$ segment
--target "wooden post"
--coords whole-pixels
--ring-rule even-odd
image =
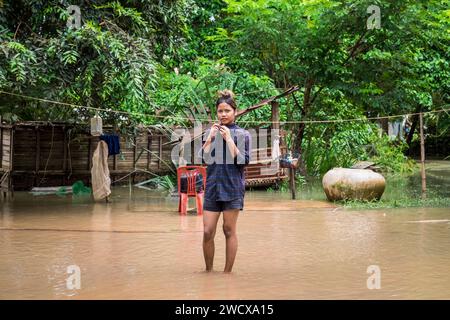
[[[134,146],[133,147],[133,171],[137,170],[136,169],[137,155],[137,147],[138,139],[136,131],[135,130],[133,137]],[[135,174],[132,174],[132,179],[133,185],[135,182]]]
[[[132,198],[132,186],[131,179],[131,175],[129,175],[128,179],[129,183],[128,188],[129,186],[129,200],[133,199]]]
[[[14,151],[15,153],[14,147],[15,131],[15,127],[12,127],[11,131],[10,142],[10,164],[9,183],[9,195],[12,200],[14,197],[14,188],[12,175],[14,168],[14,161],[13,163],[14,155]]]
[[[389,122],[387,118],[384,118],[380,119],[380,125],[381,127],[383,132],[387,134],[388,134],[388,132]]]
[[[118,166],[117,162],[118,162],[117,156],[115,153],[113,156],[113,170],[114,172],[117,171],[117,164]],[[120,136],[119,138],[119,143],[120,141]]]
[[[419,114],[420,128],[420,135],[421,165],[421,170],[422,190],[422,198],[425,199],[426,197],[426,184],[425,163],[425,148],[424,143],[423,122],[423,114],[421,113]]]
[[[3,131],[2,122],[2,118],[0,115],[0,168],[2,168],[3,158]]]
[[[185,144],[181,143],[180,142],[180,147],[178,155],[178,167],[185,166],[186,166],[186,162],[184,158],[184,148]]]
[[[148,132],[147,139],[147,150],[148,148],[147,157],[147,170],[149,170],[150,172],[151,160],[151,152],[152,140],[152,136],[150,132]]]
[[[137,142],[138,140],[136,136],[133,136],[133,144],[134,142],[133,151],[133,170],[137,169],[136,168],[136,164],[137,160],[136,155],[137,157]]]
[[[158,168],[159,170],[161,165],[162,151],[162,135],[159,135],[159,153],[158,157],[159,155],[158,162]]]
[[[35,164],[35,168],[34,185],[37,186],[37,182],[39,173],[40,163],[40,130],[39,126],[36,126],[35,129],[35,134],[36,142],[35,140],[36,145]]]
[[[91,147],[92,141],[91,143],[91,138],[92,137],[88,136],[88,153],[87,157],[88,155],[87,170],[90,171],[91,169]]]
[[[292,200],[295,200],[296,198],[296,193],[295,176],[295,168],[289,168],[289,173],[290,185]]]
[[[62,168],[63,172],[62,185],[66,185],[67,169],[67,157],[68,153],[67,146],[67,131],[65,126],[64,125],[62,129],[63,131],[63,159]]]
[[[280,137],[280,133],[279,114],[279,103],[275,100],[271,102],[272,124],[272,130],[276,130],[276,132]],[[277,170],[278,183],[280,180],[279,178],[281,174],[279,167],[279,165],[277,165],[278,171]],[[279,145],[281,148],[281,138],[279,141]],[[271,154],[272,156],[274,151],[271,148]],[[271,141],[271,142],[273,146],[273,141]]]
[[[279,119],[279,104],[277,101],[273,101],[271,102],[272,110],[272,129],[278,129],[280,128]]]
[[[92,157],[91,149],[92,141],[91,141],[92,139],[90,135],[88,137],[88,152],[87,171],[89,172],[91,171],[92,161],[91,157]],[[91,179],[91,175],[89,175],[88,179],[88,183],[90,184],[92,183]]]
[[[2,128],[2,134],[0,146],[5,152],[2,151],[0,161],[2,162],[2,166],[3,172],[0,176],[0,188],[1,200],[6,201],[10,199],[13,199],[14,193],[13,187],[12,174],[14,167],[12,162],[14,149],[13,147],[14,143],[14,125],[10,129]],[[4,146],[6,141],[8,146]]]

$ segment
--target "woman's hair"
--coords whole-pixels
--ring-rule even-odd
[[[216,107],[218,107],[221,103],[225,103],[229,105],[235,110],[238,108],[234,99],[234,94],[231,90],[225,89],[227,90],[218,91],[218,98],[216,102]]]

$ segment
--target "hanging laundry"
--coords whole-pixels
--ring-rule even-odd
[[[272,157],[272,160],[278,160],[281,155],[280,144],[280,136],[278,135],[276,135],[273,140],[272,145],[271,153]]]
[[[108,150],[108,144],[104,141],[100,141],[93,155],[92,160],[92,167],[91,171],[92,185],[93,195],[95,200],[100,200],[108,197],[111,193],[110,184],[111,186],[110,172],[108,166],[107,154]]]
[[[398,121],[393,121],[388,123],[388,134],[390,138],[395,139],[401,139],[403,136],[403,123],[404,122],[396,120]]]
[[[108,147],[108,156],[115,155],[120,153],[120,139],[118,135],[110,134],[112,135],[104,134],[100,136],[100,140],[103,141],[105,141]]]

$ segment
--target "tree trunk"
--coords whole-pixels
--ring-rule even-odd
[[[414,115],[412,125],[411,124],[411,129],[407,137],[406,142],[409,145],[407,146],[411,146],[411,144],[414,132],[417,126],[418,121],[418,117]]]
[[[419,117],[418,115],[414,115],[413,118],[412,123],[409,134],[408,135],[406,139],[406,142],[409,147],[408,150],[408,155],[411,155],[411,145],[413,136],[419,121]],[[419,105],[416,109],[415,113],[421,112],[421,108]]]
[[[380,118],[380,123],[382,131],[384,134],[388,134],[388,132],[389,122],[387,118],[382,118],[381,120]]]
[[[299,170],[302,175],[306,175],[306,168],[303,157],[302,141],[303,141],[306,124],[304,123],[300,123],[296,134],[292,152],[299,152]],[[303,99],[303,106],[301,111],[302,117],[302,121],[308,113],[311,105],[311,92],[313,87],[313,83],[314,83],[313,79],[307,78],[305,85],[305,89]]]

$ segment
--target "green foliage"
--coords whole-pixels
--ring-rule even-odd
[[[402,141],[392,141],[386,134],[381,136],[373,137],[373,153],[369,159],[371,160],[381,167],[385,172],[402,173],[411,173],[415,166],[415,162],[404,155],[404,151],[406,151],[407,147],[406,143]]]
[[[158,71],[160,77],[157,84],[158,89],[152,97],[152,100],[158,105],[168,107],[161,109],[160,115],[167,115],[166,123],[177,125],[190,125],[197,120],[209,121],[216,118],[215,103],[217,96],[217,91],[229,88],[233,89],[237,94],[235,98],[239,108],[243,109],[266,97],[277,93],[270,78],[262,76],[260,77],[244,72],[234,72],[228,68],[220,61],[212,61],[205,58],[199,58],[196,62],[196,75],[166,71],[162,69]],[[268,112],[267,108],[263,108],[248,116],[244,116],[239,120],[246,121],[270,119],[270,111]],[[243,123],[242,126],[250,126],[252,123]]]
[[[386,135],[380,135],[377,126],[369,124],[365,122],[361,122],[357,124],[340,124],[332,127],[324,126],[323,131],[317,136],[312,133],[308,138],[305,149],[304,158],[310,175],[322,175],[334,167],[342,167],[347,168],[359,161],[372,161],[385,172],[389,172],[404,173],[411,172],[414,167],[414,161],[410,160],[404,155],[407,145],[402,141],[393,141]]]
[[[5,2],[0,12],[0,90],[74,104],[128,112],[128,115],[105,112],[100,112],[105,124],[122,124],[129,131],[138,125],[191,126],[197,120],[213,120],[215,116],[214,104],[217,90],[229,88],[234,90],[241,110],[294,85],[301,87],[294,97],[280,99],[280,121],[339,120],[335,123],[282,124],[290,151],[301,152],[303,174],[320,175],[335,166],[347,167],[359,160],[373,160],[387,172],[409,172],[413,165],[404,155],[407,146],[402,142],[394,142],[378,134],[378,127],[367,121],[345,121],[351,119],[433,110],[449,106],[450,79],[449,32],[450,15],[445,2],[437,0],[425,1],[352,0],[348,1],[326,0],[303,1],[293,0],[179,0],[157,1],[113,0],[80,1],[54,0],[46,1],[22,0]],[[88,110],[54,105],[1,94],[0,111],[5,121],[32,120],[84,122],[93,114]],[[444,114],[428,114],[425,118],[429,136],[448,137],[449,117]],[[270,106],[265,106],[240,117],[240,124],[245,127],[262,126],[258,121],[270,121]],[[80,5],[83,25],[79,30],[68,29],[66,25],[69,15],[66,8],[71,4]],[[381,8],[381,29],[367,29],[368,6],[375,4]]]
[[[219,0],[194,0],[191,5],[191,9],[189,17],[189,28],[186,29],[186,37],[187,41],[182,45],[177,47],[176,53],[167,60],[167,67],[172,68],[177,67],[186,73],[190,71],[195,78],[197,75],[198,65],[203,58],[210,60],[219,60],[224,57],[222,50],[206,41],[207,38],[215,33],[216,29],[224,26],[222,9],[226,7],[225,1]]]
[[[403,153],[407,147],[403,142],[391,141],[387,135],[380,135],[378,126],[365,120],[365,116],[362,109],[358,107],[339,91],[326,90],[316,103],[320,108],[311,111],[311,117],[317,120],[333,120],[341,122],[329,123],[314,123],[306,127],[305,134],[306,138],[303,143],[303,158],[309,175],[322,175],[334,167],[350,167],[358,161],[373,161],[385,171],[406,172],[411,170],[412,164]],[[357,121],[352,119],[363,119]]]
[[[351,103],[369,116],[397,114],[416,111],[418,107],[423,110],[442,106],[442,102],[432,99],[433,95],[448,98],[450,78],[448,47],[449,34],[447,28],[449,19],[446,5],[441,1],[429,1],[425,3],[413,1],[367,1],[363,0],[343,1],[320,0],[316,1],[275,0],[249,1],[227,0],[227,19],[226,28],[218,28],[216,34],[206,38],[224,51],[231,66],[253,73],[268,74],[277,87],[287,87],[298,83],[302,88],[298,104],[285,109],[288,119],[305,120],[321,111],[334,118],[327,108],[330,104],[319,97],[339,94],[345,97],[345,104]],[[366,24],[368,16],[367,9],[373,3],[381,8],[381,29],[368,30]],[[297,134],[290,137],[292,148],[299,152],[307,136],[303,125],[293,125],[289,128]],[[337,142],[338,149],[343,150]]]
[[[147,123],[156,123],[154,116],[157,108],[150,97],[155,90],[157,75],[156,70],[162,58],[185,31],[187,19],[183,16],[188,11],[191,1],[168,1],[163,5],[158,5],[151,2],[131,1],[97,1],[93,4],[88,3],[80,4],[82,16],[82,25],[80,29],[70,29],[65,25],[69,16],[67,12],[68,2],[55,0],[44,2],[29,1],[7,2],[0,14],[0,89],[7,91],[75,104],[145,114],[149,116],[131,116],[132,120]],[[0,109],[2,114],[16,115],[18,120],[54,120],[84,122],[91,115],[90,111],[34,102],[2,95],[0,99]],[[113,113],[105,113],[101,116],[108,122],[129,121],[129,117],[120,116]]]

